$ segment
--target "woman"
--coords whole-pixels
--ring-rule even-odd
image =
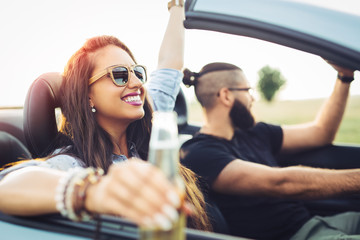
[[[65,68],[61,89],[63,96],[62,110],[64,117],[59,137],[54,148],[55,152],[44,161],[31,161],[32,166],[24,168],[20,165],[16,166],[17,170],[11,169],[0,183],[0,190],[2,194],[0,201],[0,211],[11,214],[29,215],[59,212],[73,220],[83,220],[95,213],[118,215],[126,217],[141,225],[148,226],[157,226],[167,230],[178,217],[177,211],[181,203],[176,191],[159,170],[143,161],[135,159],[123,161],[130,158],[147,159],[149,138],[151,129],[151,117],[152,109],[143,86],[147,79],[146,69],[137,63],[131,51],[119,40],[110,36],[103,36],[90,39],[71,58]],[[172,109],[181,79],[179,71],[182,67],[183,57],[183,33],[182,21],[184,12],[182,6],[174,6],[169,9],[170,13],[169,23],[160,49],[158,69],[153,75],[153,81],[148,84],[154,98],[154,109],[165,110]],[[209,231],[209,225],[204,209],[204,202],[201,194],[196,186],[194,174],[189,170],[181,167],[186,185],[188,199],[195,207],[197,212],[190,221],[193,227]],[[84,169],[84,167],[94,167],[104,169],[107,175],[94,168]],[[171,101],[164,107],[160,104]],[[76,169],[72,171],[62,171],[62,170]],[[122,164],[112,164],[119,161]]]

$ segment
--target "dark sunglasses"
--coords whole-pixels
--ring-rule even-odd
[[[115,65],[107,68],[100,72],[89,79],[89,85],[93,84],[93,83],[101,78],[107,74],[110,74],[110,77],[115,85],[121,87],[123,87],[127,85],[129,81],[131,72],[133,72],[136,76],[141,82],[143,85],[147,80],[147,78],[146,67],[141,65],[126,66],[120,65]]]
[[[255,90],[251,87],[246,87],[248,88],[228,88],[228,90],[233,91],[246,91],[251,95],[253,95],[254,91]],[[219,93],[218,91],[217,96],[220,96],[220,92]]]
[[[249,87],[245,88],[227,88],[231,91],[245,91],[250,92],[248,93],[252,95],[254,91],[253,88]]]

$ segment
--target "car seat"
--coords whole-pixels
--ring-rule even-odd
[[[24,120],[23,125],[26,142],[29,150],[33,158],[45,157],[47,154],[47,150],[51,145],[55,139],[58,131],[56,120],[55,109],[60,107],[60,88],[62,77],[60,73],[54,72],[50,72],[41,75],[33,82],[28,91],[24,106]]]
[[[4,167],[4,165],[15,162],[21,160],[30,159],[31,155],[27,148],[15,137],[12,135],[6,132],[2,131],[0,131],[0,167]]]

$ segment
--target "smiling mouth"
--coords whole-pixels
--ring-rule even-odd
[[[122,99],[123,101],[132,105],[136,105],[137,106],[142,105],[142,101],[140,95],[135,95],[137,96],[129,96]]]

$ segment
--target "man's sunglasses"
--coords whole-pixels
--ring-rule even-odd
[[[228,88],[228,90],[233,91],[246,91],[251,95],[253,95],[254,91],[253,88],[249,87],[245,88]],[[220,96],[220,92],[218,92],[217,94],[218,98]]]
[[[95,75],[89,79],[89,85],[93,84],[93,83],[101,78],[107,74],[110,74],[110,77],[115,85],[121,87],[123,87],[127,85],[129,81],[131,72],[133,72],[136,76],[141,82],[143,85],[147,80],[147,75],[145,66],[139,65],[127,66],[119,65],[115,65],[107,68]]]
[[[227,88],[231,91],[245,91],[249,92],[249,94],[253,95],[254,90],[252,89],[254,88],[248,87],[246,88]]]

